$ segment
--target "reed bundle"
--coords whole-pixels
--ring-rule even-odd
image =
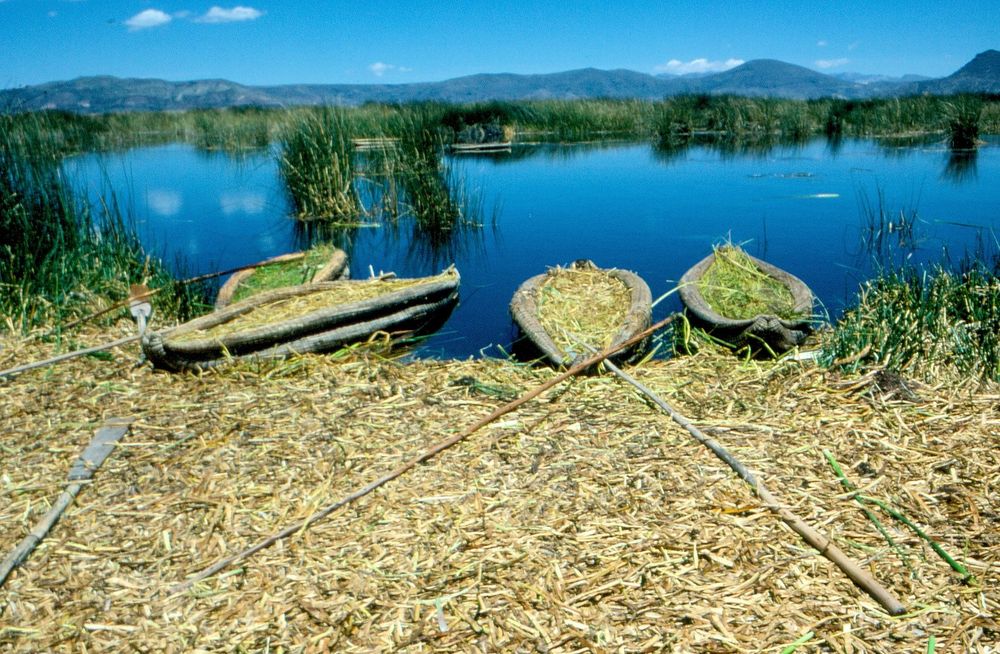
[[[305,252],[303,257],[290,260],[279,261],[255,268],[251,274],[241,280],[233,296],[232,302],[240,301],[265,290],[307,283],[313,280],[314,275],[327,264],[336,249],[333,245],[326,244],[314,247]]]
[[[780,318],[791,319],[803,317],[796,309],[794,298],[787,287],[760,270],[740,247],[729,244],[714,247],[715,260],[698,282],[699,291],[711,307],[719,314],[731,319],[750,319],[760,315],[775,315]]]
[[[627,287],[622,281],[611,276],[604,270],[593,268],[566,268],[558,267],[549,271],[544,282],[539,288],[537,300],[539,321],[560,348],[566,352],[576,350],[577,341],[581,340],[598,350],[608,347],[620,329],[630,306],[631,296]]]
[[[206,339],[220,338],[244,331],[298,318],[319,310],[337,305],[359,302],[434,281],[452,278],[457,274],[450,270],[436,276],[410,279],[386,278],[363,280],[347,280],[336,282],[327,282],[313,290],[274,301],[261,304],[226,321],[203,329],[184,331],[169,339],[174,342],[180,343]]]

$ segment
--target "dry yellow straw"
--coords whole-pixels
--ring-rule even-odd
[[[697,440],[708,448],[753,488],[757,495],[771,511],[775,513],[794,531],[826,558],[836,565],[859,587],[871,596],[892,616],[905,614],[906,609],[893,595],[834,544],[831,540],[822,535],[779,503],[776,497],[740,462],[720,444],[706,435],[655,393],[609,361],[602,364],[619,377],[637,389],[661,408],[676,423],[682,427]]]
[[[673,314],[621,344],[609,348],[582,361],[518,398],[503,406],[458,434],[438,443],[421,454],[409,460],[381,477],[312,515],[289,526],[242,551],[219,561],[169,590],[170,595],[183,592],[195,584],[240,561],[302,530],[323,519],[335,511],[369,494],[380,487],[401,476],[418,465],[427,461],[443,451],[462,441],[486,425],[514,410],[559,383],[586,370],[610,356],[637,343],[670,324],[679,314]]]

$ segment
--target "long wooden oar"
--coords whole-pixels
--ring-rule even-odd
[[[752,488],[767,507],[776,514],[794,531],[821,554],[836,565],[859,587],[873,598],[891,615],[900,615],[906,612],[905,608],[893,595],[834,544],[831,540],[822,535],[779,503],[777,499],[750,471],[719,443],[706,435],[655,393],[609,361],[605,361],[604,366],[650,399],[699,442],[707,447],[723,461]]]
[[[113,450],[116,443],[126,434],[133,419],[110,418],[97,431],[93,439],[73,465],[67,477],[69,484],[59,496],[53,506],[31,531],[0,564],[0,587],[2,587],[9,574],[26,559],[42,540],[79,493],[85,482],[91,479],[94,473]]]
[[[557,384],[590,368],[608,357],[645,339],[671,323],[679,314],[673,314],[626,341],[576,363],[568,369],[481,419],[462,432],[439,443],[363,487],[349,494],[336,502],[264,539],[242,551],[219,561],[169,590],[170,595],[185,591],[193,585],[246,558],[302,530],[323,519],[335,511],[367,495],[465,439],[483,427],[526,403]]]

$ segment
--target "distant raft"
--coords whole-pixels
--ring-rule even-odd
[[[718,248],[687,271],[679,282],[679,295],[693,321],[714,335],[737,348],[749,347],[755,353],[766,352],[781,353],[801,344],[812,330],[814,295],[804,282],[790,273],[748,254],[738,247],[726,245]],[[712,269],[718,261],[736,266],[738,272],[718,282]]]
[[[339,280],[349,278],[348,257],[344,251],[329,245],[320,245],[305,251],[281,255],[264,261],[252,268],[240,271],[232,275],[218,291],[214,308],[221,309],[232,303],[262,292],[283,286]]]
[[[156,367],[174,371],[208,369],[235,359],[273,359],[295,354],[331,351],[351,343],[364,341],[380,331],[395,337],[403,334],[428,333],[443,324],[458,300],[460,274],[452,267],[438,275],[414,279],[381,278],[368,280],[323,282],[282,288],[264,292],[164,332],[147,332],[142,341],[143,352]]]
[[[580,260],[566,268],[557,267],[527,280],[518,288],[509,306],[512,316],[528,344],[528,355],[537,355],[555,366],[568,366],[576,359],[593,353],[583,343],[597,351],[622,344],[650,326],[652,297],[648,285],[636,274],[627,270],[597,268],[590,260]],[[643,353],[647,345],[644,340],[610,357],[617,361],[629,360]]]

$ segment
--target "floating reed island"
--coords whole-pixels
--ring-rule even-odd
[[[580,260],[567,267],[555,267],[524,282],[514,294],[510,306],[512,317],[527,342],[527,356],[540,356],[553,365],[563,366],[582,356],[621,345],[651,325],[651,293],[646,282],[633,272],[616,269],[601,269],[588,260]],[[642,341],[615,354],[613,360],[624,361],[642,355],[648,341]]]
[[[800,345],[812,329],[814,297],[808,286],[801,280],[788,272],[750,255],[737,246],[726,244],[715,248],[712,253],[697,263],[684,274],[679,283],[680,298],[694,322],[738,349],[747,348],[755,352],[780,353]]]
[[[436,276],[412,279],[385,277],[367,280],[323,282],[266,291],[169,330],[146,333],[142,340],[143,351],[155,366],[171,370],[207,369],[237,358],[270,359],[311,352],[327,352],[351,343],[365,340],[377,333],[424,333],[440,326],[458,300],[459,272],[452,267]]]
[[[918,389],[918,403],[887,394],[866,371],[848,375],[799,361],[742,361],[708,344],[697,355],[645,362],[629,371],[750,466],[784,503],[858,560],[910,609],[891,617],[840,572],[784,526],[737,476],[639,395],[610,375],[583,376],[552,389],[363,499],[179,593],[171,590],[214,563],[235,554],[356,490],[558,374],[547,367],[492,360],[399,362],[358,349],[339,357],[309,355],[271,362],[239,362],[198,374],[167,375],[134,364],[136,351],[118,351],[111,360],[80,358],[4,381],[0,401],[4,424],[0,470],[0,557],[13,550],[59,495],[74,460],[108,417],[135,417],[128,432],[34,553],[0,586],[0,651],[148,651],[429,652],[787,652],[888,653],[928,651],[985,653],[993,650],[1000,630],[1000,549],[995,516],[1000,514],[999,390],[995,385],[943,379]],[[0,335],[0,366],[8,367],[57,354],[58,343]],[[906,516],[972,575],[957,573],[912,529],[870,504],[893,544],[873,525],[854,496],[876,499]],[[124,324],[76,333],[80,345],[94,345],[135,328]],[[847,491],[823,453],[828,451],[857,491]]]
[[[234,273],[220,288],[216,298],[215,308],[219,309],[267,290],[296,285],[345,279],[349,277],[348,257],[344,251],[331,245],[325,244],[316,246],[306,251],[286,254],[271,258],[251,268]]]

